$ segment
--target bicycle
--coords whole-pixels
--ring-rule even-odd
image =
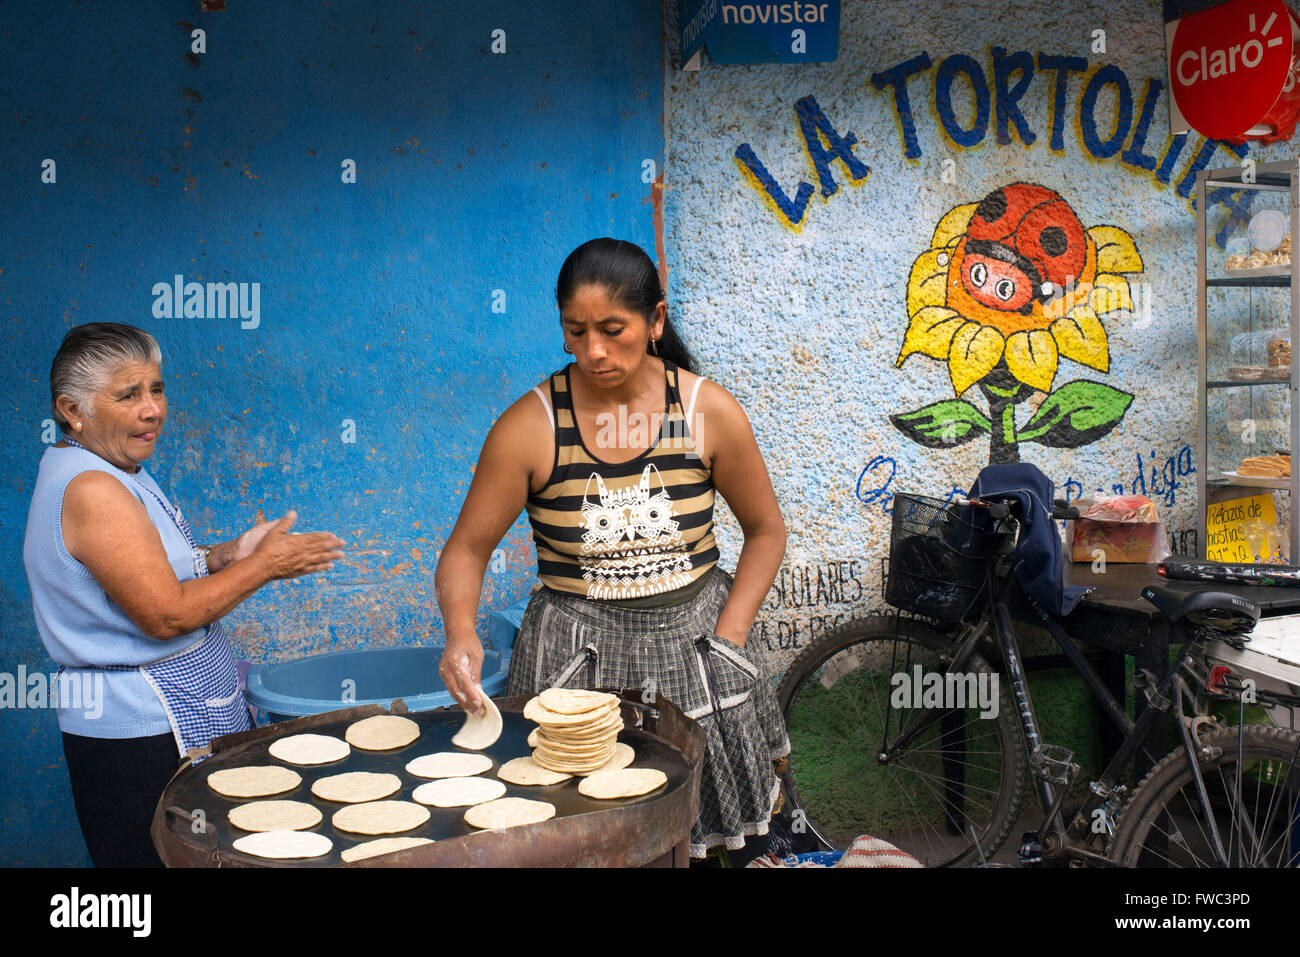
[[[1020,811],[1027,778],[1033,780],[1043,815],[1037,829],[1023,834],[1017,855],[1022,864],[1062,861],[1075,865],[1296,866],[1300,859],[1300,733],[1245,723],[1243,685],[1220,668],[1211,676],[1200,655],[1205,642],[1216,637],[1239,646],[1260,616],[1260,607],[1230,594],[1208,590],[1185,594],[1157,587],[1142,592],[1183,634],[1182,648],[1164,673],[1138,672],[1134,681],[1148,708],[1133,722],[1055,616],[1025,596],[1124,740],[1067,821],[1064,805],[1080,775],[1071,750],[1043,741],[1008,604],[1017,585],[1013,557],[1019,522],[1015,499],[951,502],[900,493],[896,496],[885,599],[900,612],[849,621],[821,637],[797,656],[777,691],[793,746],[782,780],[796,820],[826,847],[842,847],[860,833],[883,838],[934,866],[974,864],[991,858],[1006,839]],[[1157,719],[1171,713],[1181,742],[1154,765],[1128,798],[1119,778]],[[1235,728],[1222,722],[1213,712],[1236,703],[1242,718]],[[1050,510],[1054,520],[1078,515],[1060,501]]]

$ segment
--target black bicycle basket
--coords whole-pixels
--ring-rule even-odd
[[[894,496],[889,565],[885,593],[886,602],[899,609],[952,625],[963,618],[981,596],[990,562],[999,577],[1008,573],[1015,533],[993,530],[991,521],[972,506],[950,504],[943,500],[900,492]]]

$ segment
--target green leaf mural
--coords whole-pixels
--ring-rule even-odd
[[[977,407],[963,400],[943,400],[911,412],[891,416],[891,423],[915,442],[931,448],[940,448],[963,444],[981,434],[989,434],[992,427],[990,421]]]
[[[1094,442],[1112,430],[1123,418],[1133,399],[1133,395],[1100,383],[1086,380],[1074,380],[1060,387],[1045,399],[1028,422],[1016,432],[1019,442],[1035,442],[1044,446],[1070,448]]]

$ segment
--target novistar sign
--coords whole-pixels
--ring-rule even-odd
[[[1282,0],[1233,0],[1166,24],[1172,132],[1194,131],[1214,140],[1241,143],[1250,138],[1268,142],[1291,138],[1300,108],[1300,86],[1297,82],[1296,41],[1300,39],[1300,22]]]

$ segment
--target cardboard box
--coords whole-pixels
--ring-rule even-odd
[[[1091,501],[1082,500],[1074,504],[1080,509],[1081,518],[1067,522],[1067,534],[1070,544],[1071,560],[1077,562],[1092,562],[1101,554],[1107,562],[1130,563],[1148,563],[1161,560],[1168,555],[1164,526],[1153,503],[1141,495]],[[1105,520],[1095,517],[1084,517],[1090,515],[1122,516],[1122,520]]]
[[[1094,553],[1100,548],[1107,562],[1134,563],[1147,563],[1155,545],[1160,528],[1159,523],[1145,524],[1097,522],[1092,520],[1081,519],[1074,522],[1072,542],[1072,560],[1078,562],[1091,562],[1098,556]]]

